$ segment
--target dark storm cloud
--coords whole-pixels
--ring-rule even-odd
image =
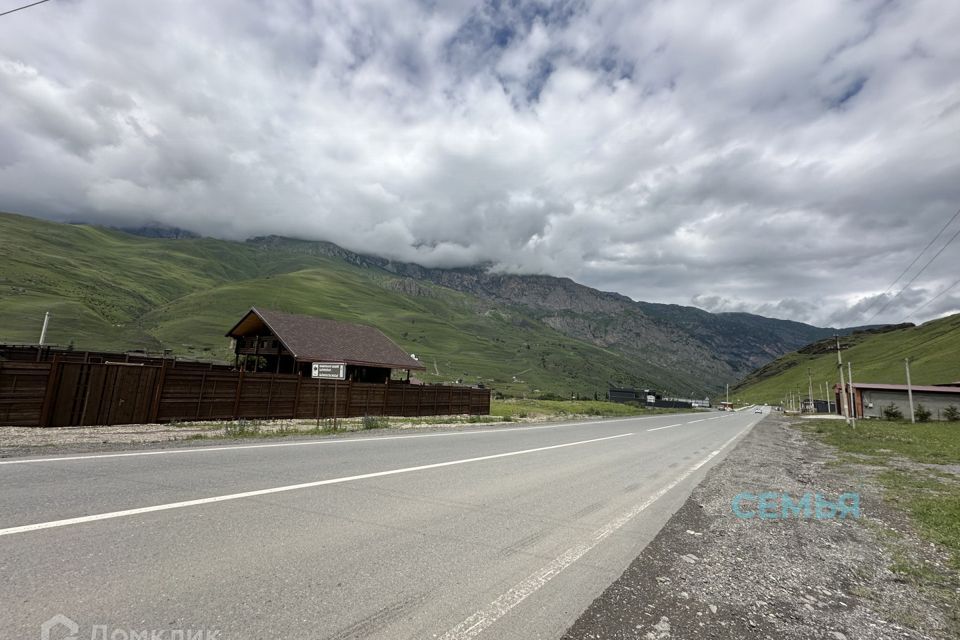
[[[960,205],[960,39],[960,5],[932,1],[696,2],[272,2],[137,3],[53,1],[0,20],[0,208],[54,218],[120,224],[158,222],[234,239],[270,233],[331,240],[352,249],[430,265],[493,264],[497,270],[556,274],[646,300],[695,304],[711,310],[743,310],[823,324],[863,324],[907,283],[911,274],[882,294]],[[960,310],[960,291],[948,292],[923,307],[955,280],[960,254],[957,241],[873,322],[899,321],[918,309],[917,320]]]

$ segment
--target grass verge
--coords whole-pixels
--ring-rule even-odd
[[[894,456],[900,456],[919,463],[940,464],[960,464],[960,424],[947,422],[912,424],[908,422],[863,420],[858,421],[855,430],[841,420],[810,420],[803,425],[804,429],[821,435],[823,440],[844,452],[864,455],[882,459]]]
[[[843,464],[856,463],[875,467],[875,477],[884,489],[884,499],[891,505],[907,513],[922,538],[945,547],[951,554],[953,570],[960,569],[960,475],[957,468],[960,463],[960,425],[950,422],[917,424],[893,421],[860,421],[855,429],[838,420],[821,420],[802,423],[798,427],[840,450]],[[935,582],[925,571],[897,563],[891,569],[908,579]]]
[[[543,419],[555,418],[560,419],[576,416],[621,417],[675,413],[690,413],[692,409],[669,409],[649,408],[606,401],[578,400],[503,399],[491,401],[491,416],[510,419],[538,418]]]

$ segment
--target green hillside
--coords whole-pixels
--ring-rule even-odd
[[[560,395],[604,393],[607,381],[672,390],[701,389],[703,382],[561,334],[516,308],[491,305],[473,296],[383,271],[356,266],[338,258],[259,248],[253,244],[194,238],[173,240],[145,238],[99,227],[57,224],[9,214],[0,215],[0,343],[35,343],[45,310],[52,312],[47,342],[82,349],[172,349],[175,354],[207,359],[231,360],[226,331],[251,305],[374,324],[429,366],[422,376],[429,381],[480,381],[508,394],[551,393]]]
[[[960,313],[917,326],[905,326],[887,331],[853,333],[840,339],[844,363],[852,363],[854,382],[906,384],[904,359],[909,357],[911,364],[911,379],[914,384],[936,384],[960,380]],[[835,341],[828,339],[782,357],[756,371],[731,390],[731,397],[749,402],[778,403],[792,390],[806,396],[808,389],[808,368],[812,375],[815,397],[822,398],[819,385],[830,386],[839,382]]]

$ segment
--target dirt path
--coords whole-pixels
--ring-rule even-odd
[[[567,639],[769,638],[890,639],[955,637],[948,629],[946,605],[889,569],[906,556],[918,565],[948,571],[946,554],[917,539],[905,517],[882,502],[880,488],[866,475],[853,476],[832,463],[832,450],[792,429],[780,418],[772,415],[759,424],[721,464],[714,468],[682,507],[614,585],[607,589],[566,633]],[[797,498],[808,492],[835,498],[846,492],[859,492],[861,517],[842,519],[745,519],[733,515],[732,499],[743,491],[758,494],[765,492],[787,493]]]

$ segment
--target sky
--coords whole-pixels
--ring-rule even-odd
[[[331,241],[355,251],[437,267],[485,265],[496,271],[560,275],[639,300],[693,305],[712,311],[746,311],[827,326],[926,320],[959,310],[960,245],[958,217],[900,280],[895,281],[960,207],[960,3],[947,0],[657,1],[511,2],[206,0],[202,1],[53,0],[0,18],[0,209],[55,220],[127,226],[155,223],[234,240],[270,234]],[[27,0],[0,0],[0,12],[25,4]]]

